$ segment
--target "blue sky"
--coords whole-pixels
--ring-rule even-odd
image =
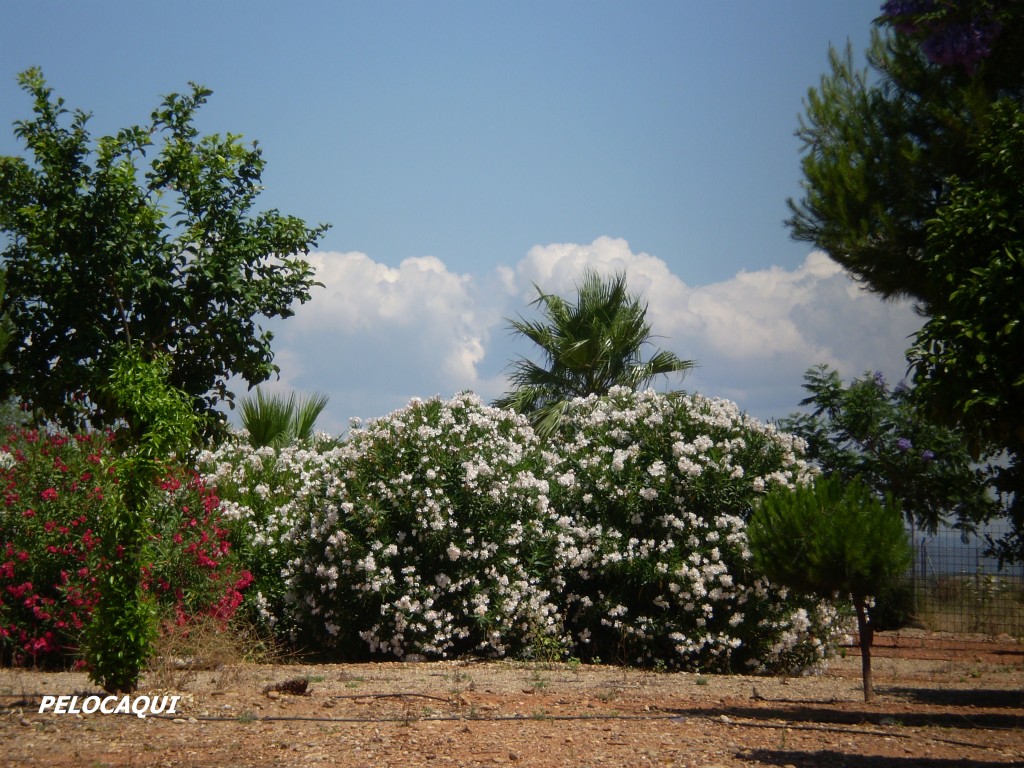
[[[199,82],[215,90],[198,123],[204,132],[234,132],[261,143],[267,163],[261,206],[333,225],[312,257],[324,285],[293,319],[274,324],[280,389],[325,392],[332,400],[321,426],[340,433],[350,416],[374,417],[404,404],[410,398],[473,389],[488,400],[502,393],[507,361],[530,348],[509,338],[504,318],[527,312],[533,284],[569,295],[582,269],[626,270],[631,287],[645,296],[659,344],[701,364],[682,387],[732,399],[760,418],[783,416],[796,408],[804,369],[828,361],[850,377],[871,367],[899,380],[904,371],[903,351],[918,322],[906,305],[884,305],[851,284],[831,261],[787,236],[785,199],[799,194],[799,143],[794,135],[803,98],[825,70],[829,43],[863,51],[880,0],[720,0],[716,2],[350,2],[60,2],[4,0],[0,28],[0,154],[22,154],[9,125],[29,115],[30,103],[14,82],[17,72],[37,64],[68,105],[92,111],[95,136],[146,119],[162,95]]]

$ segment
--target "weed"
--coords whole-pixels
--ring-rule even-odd
[[[449,687],[448,691],[453,697],[457,697],[467,690],[473,690],[475,686],[471,676],[467,673],[457,669],[449,675],[445,675],[445,679],[449,682]]]
[[[531,674],[530,683],[534,690],[542,690],[548,686],[548,680],[542,675],[540,667],[534,667]]]
[[[155,687],[182,691],[196,679],[199,670],[217,670],[214,686],[221,689],[238,680],[240,663],[266,663],[280,660],[281,656],[274,641],[262,636],[256,628],[239,620],[226,625],[211,617],[205,617],[182,626],[165,621],[155,643],[155,653],[148,666],[149,682]]]
[[[355,689],[365,682],[365,677],[353,675],[347,672],[343,672],[339,675],[338,680],[344,682],[346,688]]]

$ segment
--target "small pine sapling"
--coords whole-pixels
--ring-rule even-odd
[[[847,483],[836,477],[818,479],[813,485],[790,489],[781,487],[768,494],[754,512],[748,528],[748,536],[756,567],[770,580],[798,592],[829,598],[839,594],[851,597],[857,615],[865,702],[874,699],[870,653],[874,631],[869,609],[870,598],[909,568],[912,557],[901,513],[890,496],[883,502],[859,482]]]

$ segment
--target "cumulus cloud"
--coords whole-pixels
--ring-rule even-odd
[[[813,364],[827,363],[848,377],[879,368],[898,381],[905,369],[903,353],[920,321],[907,302],[886,303],[856,285],[837,264],[820,252],[811,252],[799,267],[789,270],[776,266],[754,271],[742,271],[731,279],[706,286],[689,286],[658,257],[632,252],[626,240],[603,237],[588,245],[558,244],[534,247],[515,269],[521,291],[532,282],[561,295],[571,295],[582,271],[589,267],[603,274],[625,271],[629,288],[645,297],[656,343],[686,359],[696,359],[699,365],[685,384],[708,394],[730,397],[758,415],[785,415],[801,398],[802,373]]]
[[[588,244],[535,245],[516,265],[501,265],[482,275],[456,274],[434,256],[408,258],[394,268],[361,253],[312,253],[309,258],[323,284],[293,318],[274,326],[276,359],[283,372],[277,388],[325,392],[332,398],[321,427],[341,433],[349,416],[374,417],[405,404],[413,396],[449,395],[470,388],[489,401],[504,391],[508,360],[535,352],[524,342],[515,342],[506,331],[505,317],[530,314],[535,284],[548,291],[571,297],[585,267],[606,274],[625,270],[630,289],[645,298],[657,345],[699,365],[681,384],[684,388],[736,400],[741,407],[762,418],[787,415],[802,398],[802,373],[817,362],[829,363],[848,378],[869,369],[882,369],[892,381],[902,378],[907,337],[921,324],[907,303],[885,303],[856,286],[826,255],[811,252],[794,270],[776,267],[742,272],[724,282],[692,287],[663,260],[647,253],[633,253],[627,241],[603,236]]]
[[[484,380],[479,369],[492,327],[502,319],[480,296],[480,289],[474,277],[449,271],[442,261],[432,256],[405,259],[398,267],[389,267],[362,253],[311,253],[309,259],[323,288],[314,289],[313,300],[298,308],[295,317],[278,326],[276,348],[284,386],[305,391],[326,391],[331,397],[331,414],[343,412],[348,416],[376,416],[403,404],[412,395],[452,394],[460,389],[478,389]]]

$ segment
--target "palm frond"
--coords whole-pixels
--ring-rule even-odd
[[[307,442],[313,439],[315,423],[326,407],[329,400],[327,395],[320,393],[316,393],[297,400],[295,406],[289,430],[293,439],[302,442]]]
[[[279,395],[266,396],[261,389],[257,389],[253,397],[243,398],[240,402],[240,413],[243,427],[248,433],[248,441],[254,447],[277,446],[287,443],[292,414],[294,410],[294,393],[290,398],[286,399]]]
[[[242,399],[240,403],[240,413],[243,427],[248,433],[249,443],[254,447],[271,447],[280,448],[295,442],[306,442],[312,438],[315,423],[327,405],[328,397],[322,394],[315,394],[299,399],[294,392],[286,397],[280,394],[266,395],[258,388],[254,396]]]
[[[535,425],[550,434],[557,427],[571,399],[592,394],[605,395],[613,386],[642,387],[659,375],[682,374],[695,366],[693,361],[680,359],[673,353],[659,350],[648,360],[643,360],[643,348],[650,344],[651,327],[646,318],[647,305],[627,290],[625,272],[605,278],[593,270],[587,270],[578,284],[575,304],[535,286],[537,297],[530,303],[541,311],[542,318],[534,320],[519,318],[508,322],[513,334],[529,339],[538,347],[542,360],[537,363],[523,356],[512,363],[509,378],[511,390],[494,403],[500,407],[511,407],[530,416]]]

